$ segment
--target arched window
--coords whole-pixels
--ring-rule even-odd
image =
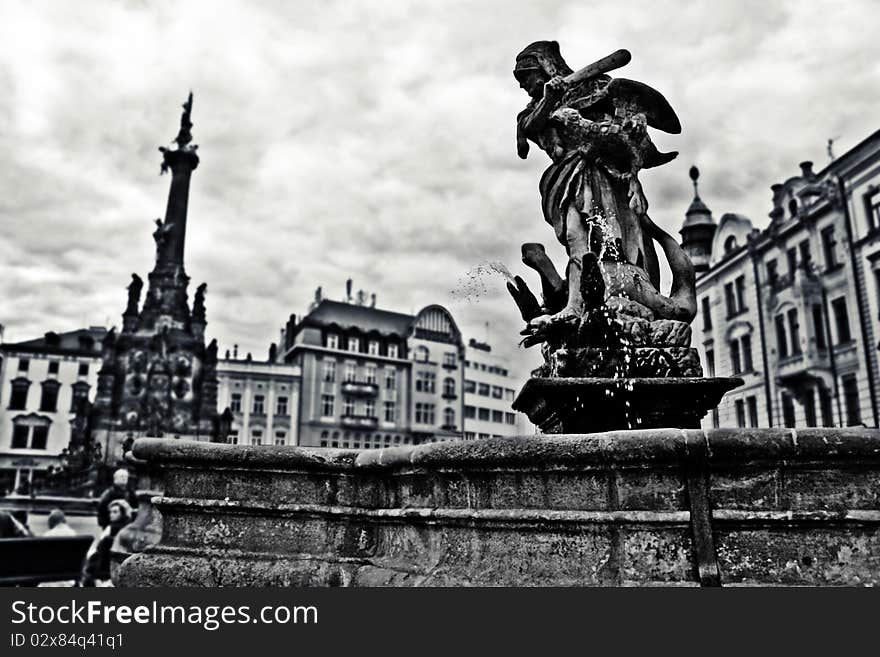
[[[414,360],[421,362],[429,362],[430,353],[427,347],[423,345],[419,345],[414,351]]]
[[[788,205],[789,211],[791,217],[796,217],[798,212],[798,204],[796,198],[791,198]]]
[[[455,413],[454,409],[450,408],[446,408],[444,411],[444,429],[455,429]]]
[[[725,254],[732,252],[737,246],[737,241],[735,235],[730,235],[725,239],[724,244],[724,250]]]
[[[456,394],[456,387],[455,380],[451,377],[447,377],[444,381],[443,392],[444,398],[455,398]]]

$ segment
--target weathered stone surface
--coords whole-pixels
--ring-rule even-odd
[[[653,311],[640,303],[624,297],[616,296],[611,296],[606,300],[605,305],[616,313],[646,320],[651,321],[655,319],[655,315]]]
[[[649,332],[647,344],[651,346],[682,347],[690,347],[691,339],[692,334],[690,325],[684,322],[673,320],[656,320],[649,323]]]
[[[507,438],[362,452],[216,445],[145,439],[135,445],[136,454],[166,468],[169,492],[157,502],[165,520],[161,544],[127,559],[116,574],[119,585],[378,586],[510,585],[696,585],[698,554],[691,525],[692,499],[688,487],[694,476],[703,477],[708,491],[713,553],[724,584],[878,585],[880,575],[880,431],[864,429],[748,429],[743,431],[658,429],[597,434]],[[254,484],[240,489],[222,483],[245,473]]]

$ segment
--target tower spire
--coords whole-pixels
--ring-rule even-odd
[[[700,172],[696,166],[692,166],[688,172],[694,188],[694,197],[686,212],[686,217],[680,232],[682,239],[682,247],[690,258],[697,273],[708,270],[711,255],[711,246],[715,231],[717,227],[712,216],[711,211],[700,198],[698,188],[698,183]]]

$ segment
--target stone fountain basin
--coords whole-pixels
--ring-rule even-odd
[[[710,430],[655,429],[580,435],[533,436],[435,444],[364,452],[267,446],[247,447],[163,439],[138,439],[133,452],[165,472],[165,495],[154,500],[165,521],[161,543],[127,559],[116,574],[118,586],[243,586],[622,585],[775,584],[838,585],[880,584],[880,431],[869,429],[784,429]]]
[[[593,377],[544,378],[534,377],[526,382],[513,404],[514,409],[523,412],[546,433],[576,433],[630,429],[673,427],[699,428],[701,419],[712,409],[716,408],[725,393],[743,384],[743,379],[735,377],[715,378],[691,377],[642,378],[621,378],[617,379]]]

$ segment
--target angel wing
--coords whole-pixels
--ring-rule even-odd
[[[646,84],[623,78],[613,78],[607,84],[593,93],[575,99],[564,104],[575,109],[598,109],[605,105],[609,106],[604,110],[613,113],[612,100],[616,98],[630,100],[644,112],[649,126],[671,134],[681,134],[681,124],[674,110],[662,94]]]

